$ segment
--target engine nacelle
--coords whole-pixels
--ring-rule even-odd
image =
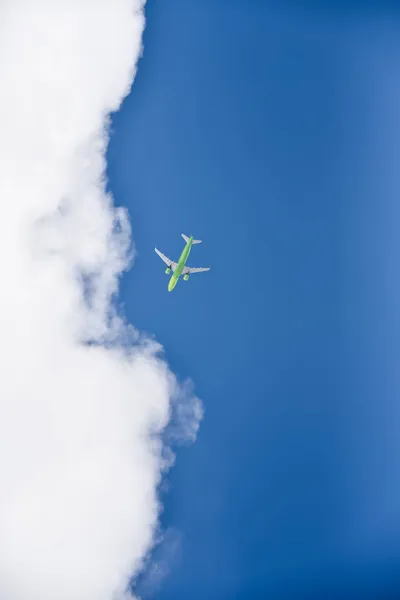
[[[168,267],[165,272],[166,274],[170,274],[171,273],[171,269],[172,268]]]
[[[189,274],[185,274],[184,277],[184,281],[187,281],[189,278]]]

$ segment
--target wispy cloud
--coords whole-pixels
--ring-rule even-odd
[[[191,391],[180,392],[174,377],[160,356],[157,343],[143,339],[120,319],[111,306],[121,272],[127,265],[131,229],[125,211],[114,209],[111,197],[105,193],[105,156],[108,114],[118,109],[133,80],[144,26],[143,1],[131,0],[7,0],[0,5],[0,197],[0,332],[1,367],[0,393],[0,597],[9,600],[109,600],[125,596],[128,580],[141,566],[154,538],[159,512],[157,489],[163,467],[169,462],[159,437],[174,412],[183,419],[182,435],[194,436],[202,413]]]

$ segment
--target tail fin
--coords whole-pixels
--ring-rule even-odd
[[[190,238],[184,234],[181,234],[183,238],[186,242],[186,243],[188,242]],[[202,243],[202,240],[197,240],[193,239],[192,244],[197,244]]]

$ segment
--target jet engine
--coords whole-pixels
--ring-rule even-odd
[[[170,274],[171,273],[171,269],[172,268],[168,267],[165,272],[166,274]]]
[[[187,281],[189,278],[189,274],[185,274],[184,276],[184,280]]]

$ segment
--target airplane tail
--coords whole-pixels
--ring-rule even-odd
[[[190,238],[184,234],[181,234],[183,238],[186,242],[186,243],[188,242]],[[192,244],[197,244],[202,243],[202,240],[197,240],[193,239]]]

